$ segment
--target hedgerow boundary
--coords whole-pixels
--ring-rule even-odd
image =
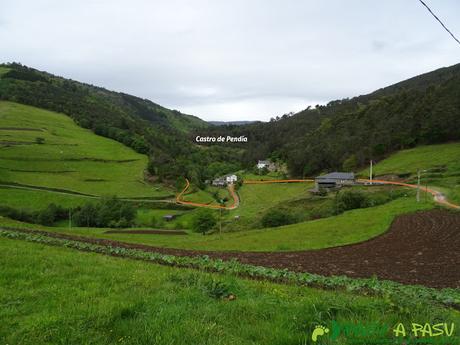
[[[460,290],[448,288],[444,289],[437,289],[416,285],[406,285],[390,281],[375,278],[367,279],[358,279],[341,276],[332,276],[328,277],[314,274],[293,272],[286,269],[277,269],[239,263],[236,259],[226,261],[219,259],[211,259],[206,255],[195,257],[172,255],[114,246],[89,243],[82,240],[65,239],[48,236],[38,231],[30,232],[23,232],[17,229],[9,228],[0,228],[0,237],[68,248],[111,256],[145,261],[158,264],[183,268],[190,268],[215,273],[222,273],[235,275],[240,277],[309,287],[330,290],[338,290],[365,295],[384,297],[396,304],[403,300],[419,304],[438,304],[460,310]]]

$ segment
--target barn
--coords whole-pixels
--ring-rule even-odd
[[[345,185],[353,185],[355,182],[355,177],[353,172],[333,172],[328,174],[319,176],[315,178],[315,184],[316,190],[325,189],[331,189],[340,188]]]

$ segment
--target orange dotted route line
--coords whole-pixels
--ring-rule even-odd
[[[440,192],[436,190],[429,188],[421,186],[420,185],[420,190],[430,194],[434,197],[434,200],[438,203],[446,206],[451,208],[460,209],[460,205],[454,204],[446,200],[445,196]],[[412,188],[417,190],[418,186],[414,184],[409,184],[401,182],[390,181],[384,180],[377,180],[359,179],[356,181],[364,183],[374,183],[394,185],[402,186]]]
[[[247,184],[259,184],[278,183],[295,183],[310,182],[314,182],[314,180],[312,179],[284,179],[282,180],[246,180],[242,183]]]
[[[225,209],[229,210],[237,208],[239,205],[239,199],[235,192],[233,183],[229,185],[228,189],[232,197],[233,201],[232,205],[228,206],[215,205],[193,202],[182,200],[182,195],[190,188],[190,183],[188,179],[186,179],[186,186],[176,198],[176,202],[180,204],[200,207],[204,207],[216,209]],[[451,208],[460,209],[460,206],[447,201],[445,197],[441,192],[425,187],[420,186],[420,190],[431,194],[436,202]],[[299,183],[314,182],[314,179],[285,179],[281,180],[245,180],[243,184],[261,184],[284,183]],[[370,183],[394,185],[418,189],[417,185],[385,180],[378,180],[358,179],[357,181],[361,183]]]
[[[237,195],[236,194],[234,189],[234,185],[232,184],[229,185],[228,188],[229,191],[233,201],[231,205],[230,206],[214,205],[194,202],[186,201],[182,199],[182,197],[189,188],[190,187],[190,183],[188,179],[186,177],[186,185],[182,192],[177,195],[176,200],[177,203],[180,204],[198,207],[203,207],[217,209],[224,209],[229,210],[237,208],[239,204],[239,200]]]

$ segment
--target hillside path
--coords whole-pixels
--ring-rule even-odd
[[[208,204],[188,201],[183,200],[183,196],[190,187],[190,182],[186,177],[186,185],[182,191],[178,194],[175,201],[179,204],[197,207],[202,207],[206,208],[219,209],[233,210],[239,207],[239,197],[235,191],[234,184],[228,185],[228,190],[232,198],[232,204],[229,206],[225,206]]]
[[[420,186],[421,191],[431,194],[433,197],[435,202],[448,207],[456,209],[460,209],[460,205],[455,204],[448,201],[444,194],[439,191],[435,190],[431,188]],[[420,188],[414,184],[409,184],[401,182],[390,181],[384,180],[376,180],[362,179],[358,179],[357,182],[368,183],[382,184],[391,185],[396,185],[415,189]]]

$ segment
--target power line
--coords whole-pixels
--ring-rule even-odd
[[[419,1],[431,14],[442,26],[452,37],[460,46],[460,41],[455,36],[444,24],[433,12],[430,8],[424,1],[420,0]]]

